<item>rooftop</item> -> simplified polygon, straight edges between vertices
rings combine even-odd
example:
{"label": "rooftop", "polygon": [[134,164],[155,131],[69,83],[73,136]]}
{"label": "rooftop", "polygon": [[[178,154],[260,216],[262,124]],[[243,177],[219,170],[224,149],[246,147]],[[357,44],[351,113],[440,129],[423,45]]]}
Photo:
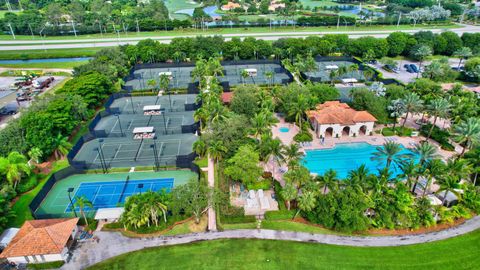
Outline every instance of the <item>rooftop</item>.
{"label": "rooftop", "polygon": [[352,125],[359,122],[374,122],[378,120],[367,111],[358,111],[351,108],[348,104],[337,101],[329,101],[322,104],[317,105],[316,109],[305,112],[310,119],[314,118],[318,124],[331,124]]}
{"label": "rooftop", "polygon": [[79,219],[77,218],[65,218],[61,219],[30,220],[25,222],[16,235],[4,251],[0,254],[0,258],[17,257],[50,254],[58,254],[62,252],[68,241]]}

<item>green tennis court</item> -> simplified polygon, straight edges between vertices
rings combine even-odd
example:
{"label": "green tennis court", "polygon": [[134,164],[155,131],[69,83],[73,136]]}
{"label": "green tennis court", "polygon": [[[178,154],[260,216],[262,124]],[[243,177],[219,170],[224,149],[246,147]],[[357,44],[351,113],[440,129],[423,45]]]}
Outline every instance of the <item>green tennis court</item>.
{"label": "green tennis court", "polygon": [[[147,191],[151,187],[155,189],[155,182],[158,181],[160,186],[165,179],[173,179],[173,187],[187,183],[190,179],[199,177],[194,172],[187,170],[178,170],[174,171],[146,172],[121,173],[103,174],[79,174],[70,176],[55,183],[44,199],[35,213],[36,215],[52,217],[69,217],[74,215],[69,209],[70,200],[68,192],[69,187],[74,189],[70,194],[73,200],[75,195],[80,190],[80,186],[95,186],[100,193],[102,188],[106,188],[110,183],[110,186],[123,186],[128,175],[128,182],[142,182],[138,180],[141,180],[152,185],[146,185],[143,191]],[[132,195],[141,191],[136,190],[127,192],[122,196]],[[95,205],[96,199],[88,198],[94,202],[94,208],[98,208]],[[117,194],[104,194],[101,196],[112,195],[119,195]]]}
{"label": "green tennis court", "polygon": [[341,61],[335,60],[331,61],[325,60],[327,61],[318,61],[317,59],[316,63],[317,67],[317,71],[307,72],[305,74],[308,79],[321,82],[326,82],[330,81],[330,74],[333,70],[337,71],[344,66],[348,71],[340,76],[335,77],[336,80],[341,79],[353,78],[360,81],[365,79],[365,77],[362,70],[352,70],[351,68],[355,63],[351,61]]}
{"label": "green tennis court", "polygon": [[194,104],[196,100],[196,94],[180,94],[178,95],[165,95],[157,97],[158,96],[144,96],[124,97],[115,99],[109,108],[114,111],[118,111],[118,113],[128,113],[143,114],[143,107],[150,105],[159,105],[168,112],[180,112],[185,111],[185,104]]}

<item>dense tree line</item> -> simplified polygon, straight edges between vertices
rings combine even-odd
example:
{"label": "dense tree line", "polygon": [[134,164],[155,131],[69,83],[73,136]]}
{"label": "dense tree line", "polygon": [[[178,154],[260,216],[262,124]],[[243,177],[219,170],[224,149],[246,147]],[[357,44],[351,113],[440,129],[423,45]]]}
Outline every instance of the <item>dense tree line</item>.
{"label": "dense tree line", "polygon": [[275,59],[293,58],[298,55],[328,56],[333,53],[362,57],[367,60],[389,56],[393,57],[400,55],[411,57],[413,51],[424,45],[430,49],[432,54],[452,56],[461,48],[466,47],[470,49],[473,55],[480,53],[480,49],[478,45],[480,41],[480,33],[465,33],[460,37],[452,32],[444,32],[440,34],[435,34],[429,31],[422,31],[412,35],[407,33],[397,32],[391,34],[386,38],[363,37],[356,39],[349,39],[347,35],[337,34],[326,35],[322,37],[312,36],[305,38],[285,38],[270,42],[249,37],[242,40],[238,38],[226,41],[221,36],[209,37],[181,38],[174,38],[170,44],[164,44],[149,39],[140,41],[137,45],[129,45],[121,47],[130,62],[135,63],[145,63],[164,62],[170,60],[177,62],[186,61],[193,61],[199,57],[208,57],[214,55],[220,56],[225,60],[258,59],[277,58]]}

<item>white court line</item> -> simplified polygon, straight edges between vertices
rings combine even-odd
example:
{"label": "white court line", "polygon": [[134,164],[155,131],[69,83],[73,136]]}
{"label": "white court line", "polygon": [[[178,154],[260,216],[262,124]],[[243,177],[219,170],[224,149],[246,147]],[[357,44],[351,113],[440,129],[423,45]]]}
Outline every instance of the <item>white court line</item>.
{"label": "white court line", "polygon": [[179,155],[181,144],[181,140],[178,140],[178,144],[177,157]]}
{"label": "white court line", "polygon": [[113,158],[114,160],[117,156],[122,146],[123,145],[119,145],[119,146],[116,150],[115,154],[114,154]]}
{"label": "white court line", "polygon": [[116,118],[114,124],[111,129],[110,132],[110,133],[114,133],[114,131],[112,130],[114,130],[116,126],[119,121],[118,118]]}

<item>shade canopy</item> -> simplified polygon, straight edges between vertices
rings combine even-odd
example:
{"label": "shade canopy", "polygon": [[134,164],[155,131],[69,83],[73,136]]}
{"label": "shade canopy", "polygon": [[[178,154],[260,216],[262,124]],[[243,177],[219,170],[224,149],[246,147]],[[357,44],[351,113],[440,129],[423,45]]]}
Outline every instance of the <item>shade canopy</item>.
{"label": "shade canopy", "polygon": [[159,111],[161,109],[161,105],[147,105],[143,107],[143,111]]}
{"label": "shade canopy", "polygon": [[133,129],[133,133],[135,134],[144,133],[153,133],[154,131],[154,127],[137,127]]}

